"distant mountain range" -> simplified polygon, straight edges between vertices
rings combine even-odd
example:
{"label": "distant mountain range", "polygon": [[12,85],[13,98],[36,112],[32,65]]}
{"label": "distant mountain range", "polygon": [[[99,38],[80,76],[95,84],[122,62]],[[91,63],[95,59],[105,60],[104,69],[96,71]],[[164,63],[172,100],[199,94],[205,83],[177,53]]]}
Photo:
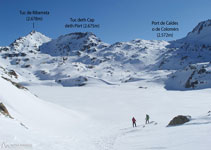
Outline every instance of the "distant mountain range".
{"label": "distant mountain range", "polygon": [[[14,70],[19,76],[19,82],[23,83],[32,82],[36,82],[52,80],[64,86],[82,86],[90,83],[117,84],[128,82],[134,82],[146,79],[152,82],[162,81],[167,89],[172,90],[184,90],[210,88],[211,86],[210,68],[211,54],[211,20],[207,20],[199,23],[187,36],[179,40],[167,42],[168,41],[147,40],[137,39],[127,42],[118,42],[110,45],[101,41],[95,34],[88,32],[84,33],[80,32],[72,33],[60,36],[56,39],[52,39],[34,30],[24,37],[20,37],[8,46],[4,47],[0,47],[0,66],[8,70]],[[147,73],[159,72],[160,71],[166,71],[168,76],[160,74],[159,77],[153,78],[146,78]]]}

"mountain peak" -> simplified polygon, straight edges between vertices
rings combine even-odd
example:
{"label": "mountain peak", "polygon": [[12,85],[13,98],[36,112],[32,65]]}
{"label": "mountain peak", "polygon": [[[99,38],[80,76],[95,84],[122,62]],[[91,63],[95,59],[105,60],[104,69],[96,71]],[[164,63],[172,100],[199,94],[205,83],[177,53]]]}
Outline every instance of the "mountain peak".
{"label": "mountain peak", "polygon": [[37,30],[32,30],[30,33],[23,37],[21,38],[33,38],[37,39],[42,38],[46,38],[50,39],[50,38],[40,32],[36,31]]}
{"label": "mountain peak", "polygon": [[211,20],[209,19],[210,20],[203,21],[198,24],[191,32],[189,32],[185,38],[181,39],[183,42],[194,43],[192,44],[207,45],[211,45]]}
{"label": "mountain peak", "polygon": [[188,35],[195,34],[200,34],[201,32],[202,31],[207,28],[211,28],[211,19],[207,19],[209,20],[203,21],[199,23],[198,24],[192,31],[193,32],[189,32]]}
{"label": "mountain peak", "polygon": [[32,34],[33,34],[37,32],[36,30],[33,30],[29,33]]}
{"label": "mountain peak", "polygon": [[38,34],[45,35],[35,30],[33,30],[27,35],[33,35]]}
{"label": "mountain peak", "polygon": [[64,35],[61,36],[56,39],[52,40],[52,41],[42,45],[40,48],[41,52],[51,54],[49,55],[58,56],[73,56],[77,55],[77,56],[85,52],[89,53],[96,52],[96,51],[105,47],[107,47],[107,44],[103,43],[96,35],[90,32],[73,32],[75,33],[71,33]]}
{"label": "mountain peak", "polygon": [[30,33],[23,37],[21,37],[17,39],[12,43],[10,45],[11,49],[14,50],[19,50],[21,51],[31,49],[38,49],[41,44],[42,46],[42,44],[50,41],[51,40],[50,38],[46,36],[41,33],[34,30],[33,29]]}
{"label": "mountain peak", "polygon": [[89,40],[94,41],[101,42],[101,41],[96,35],[91,32],[72,32],[74,33],[70,33],[65,35],[60,36],[58,39],[64,39],[62,40],[66,39],[71,40],[69,39],[74,40],[80,40],[87,41]]}
{"label": "mountain peak", "polygon": [[76,36],[82,38],[86,36],[95,36],[96,38],[96,35],[94,33],[90,32],[74,32],[72,33],[66,34],[65,36],[69,35],[70,36]]}

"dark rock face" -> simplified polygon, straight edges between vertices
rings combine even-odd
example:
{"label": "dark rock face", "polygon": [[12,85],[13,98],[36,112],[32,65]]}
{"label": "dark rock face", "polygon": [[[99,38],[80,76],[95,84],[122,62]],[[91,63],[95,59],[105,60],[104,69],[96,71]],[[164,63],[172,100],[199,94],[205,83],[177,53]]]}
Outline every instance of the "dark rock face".
{"label": "dark rock face", "polygon": [[209,19],[210,20],[200,22],[192,31],[193,32],[191,32],[187,34],[194,33],[200,34],[200,33],[205,27],[210,26],[211,26],[211,20]]}
{"label": "dark rock face", "polygon": [[10,118],[12,118],[7,109],[3,103],[0,103],[0,113]]}
{"label": "dark rock face", "polygon": [[10,82],[15,86],[20,89],[28,90],[28,89],[20,84],[13,81],[7,78],[3,77],[2,78]]}
{"label": "dark rock face", "polygon": [[9,70],[8,74],[11,76],[14,76],[17,80],[18,76],[17,73],[13,70]]}
{"label": "dark rock face", "polygon": [[198,82],[199,81],[195,81],[191,82],[192,79],[195,73],[195,71],[193,71],[191,75],[188,79],[185,85],[185,88],[194,88],[196,84],[197,86]]}
{"label": "dark rock face", "polygon": [[181,125],[185,123],[190,121],[191,117],[192,116],[186,116],[181,115],[174,117],[170,122],[168,125],[168,126],[172,126]]}
{"label": "dark rock face", "polygon": [[73,78],[61,79],[55,81],[65,87],[69,87],[68,86],[70,87],[77,86],[85,86],[87,81],[89,80],[85,77],[81,76]]}

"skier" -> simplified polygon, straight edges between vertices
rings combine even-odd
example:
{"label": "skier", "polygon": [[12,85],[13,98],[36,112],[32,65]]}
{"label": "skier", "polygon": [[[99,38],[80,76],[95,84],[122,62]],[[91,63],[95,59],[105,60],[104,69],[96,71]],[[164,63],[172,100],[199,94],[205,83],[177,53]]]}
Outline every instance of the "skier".
{"label": "skier", "polygon": [[146,119],[145,117],[146,123],[147,124],[149,124],[149,118],[150,118],[148,114],[146,114]]}
{"label": "skier", "polygon": [[133,127],[136,127],[136,119],[133,117],[132,119]]}

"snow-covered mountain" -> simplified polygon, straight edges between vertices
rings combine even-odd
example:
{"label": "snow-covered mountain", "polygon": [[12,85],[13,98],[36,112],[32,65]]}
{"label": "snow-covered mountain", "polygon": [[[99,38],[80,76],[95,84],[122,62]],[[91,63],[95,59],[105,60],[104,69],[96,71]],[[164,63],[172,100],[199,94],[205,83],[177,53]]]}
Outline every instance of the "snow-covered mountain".
{"label": "snow-covered mountain", "polygon": [[[28,89],[15,82],[13,82],[11,78],[18,78],[13,71],[8,73],[6,69],[0,66],[0,75],[4,77],[0,77],[0,124],[1,122],[0,135],[1,149],[31,149],[35,147],[40,147],[41,141],[45,141],[46,138],[42,138],[45,134],[52,135],[56,135],[58,136],[64,134],[71,134],[76,131],[76,123],[72,123],[83,119],[82,115],[70,110],[64,108],[60,106],[44,101],[40,99],[36,96],[31,93]],[[64,128],[69,129],[64,131]],[[39,146],[36,144],[40,143]]]}
{"label": "snow-covered mountain", "polygon": [[195,45],[187,43],[182,43],[172,42],[168,47],[169,49],[162,57],[159,61],[158,65],[160,69],[167,69],[174,70],[181,69],[191,64],[200,63],[211,61],[211,46]]}
{"label": "snow-covered mountain", "polygon": [[193,31],[188,33],[186,37],[175,41],[170,42],[168,46],[169,50],[163,57],[160,61],[159,64],[161,69],[180,69],[185,67],[191,64],[200,63],[211,61],[211,20],[206,20],[208,21],[203,21],[198,24],[193,30]]}
{"label": "snow-covered mountain", "polygon": [[180,90],[195,89],[199,89],[210,88],[211,86],[211,66],[210,62],[206,62],[208,63],[202,63],[194,64],[190,65],[183,69],[179,70],[178,70],[174,73],[171,74],[166,82],[166,88],[170,90]]}
{"label": "snow-covered mountain", "polygon": [[166,46],[170,43],[163,41],[149,40],[145,40],[137,39],[127,42],[118,42],[113,44],[107,48],[104,49],[99,52],[98,56],[105,58],[105,60],[107,60],[112,63],[113,62],[118,63],[116,64],[128,65],[126,64],[134,65],[138,68],[142,68],[142,69],[152,64],[155,64],[159,56],[166,52],[167,50]]}
{"label": "snow-covered mountain", "polygon": [[185,42],[190,43],[194,45],[198,45],[211,46],[211,37],[210,39],[211,33],[211,20],[206,20],[208,21],[203,21],[198,24],[191,32],[189,32],[185,38],[181,39],[181,42]]}
{"label": "snow-covered mountain", "polygon": [[51,39],[48,37],[44,35],[39,32],[35,31],[30,32],[27,36],[23,37],[21,37],[16,40],[12,43],[10,45],[11,50],[14,51],[22,52],[24,51],[28,52],[30,51],[37,50],[37,51],[39,50],[39,46],[40,46],[44,43],[49,42]]}
{"label": "snow-covered mountain", "polygon": [[[202,73],[200,71],[203,65],[201,64],[205,64],[211,62],[211,20],[206,20],[208,21],[203,21],[198,24],[193,30],[193,31],[188,33],[186,37],[175,41],[170,42],[169,46],[168,44],[169,51],[162,56],[162,58],[158,64],[159,68],[161,69],[176,70],[176,72],[167,77],[171,77],[167,80],[166,85],[167,89],[175,89],[179,90],[192,89],[200,89],[207,88],[211,87],[210,82],[209,84],[210,77],[209,73],[206,71]],[[205,71],[207,67],[207,65],[206,64],[204,67]]]}
{"label": "snow-covered mountain", "polygon": [[[103,42],[93,33],[71,33],[52,40],[39,32],[33,31],[27,35],[18,39],[10,45],[5,47],[0,47],[0,148],[29,149],[51,150],[66,149],[83,150],[81,149],[96,150],[114,149],[118,150],[141,149],[164,149],[173,150],[177,149],[210,150],[210,145],[211,115],[209,98],[211,89],[204,88],[211,88],[211,49],[206,39],[197,44],[198,39],[209,30],[210,20],[203,22],[184,38],[179,40],[169,42],[152,40],[144,40],[138,39],[126,42],[118,42],[110,45]],[[171,119],[178,115],[191,116],[189,122],[179,126],[171,127],[166,127]],[[131,119],[133,115],[137,120],[137,128],[131,128]],[[150,115],[150,123],[145,125],[145,117],[146,113]],[[170,92],[167,90],[192,90],[188,92],[176,91]],[[207,33],[205,38],[211,37]],[[204,89],[196,91],[191,89]]]}
{"label": "snow-covered mountain", "polygon": [[[84,85],[95,80],[98,82],[105,81],[104,83],[117,84],[124,82],[142,80],[144,72],[148,71],[155,74],[161,70],[168,71],[164,74],[170,74],[175,72],[175,70],[184,70],[187,66],[211,61],[211,47],[209,44],[209,40],[211,36],[211,21],[207,20],[200,23],[194,28],[192,32],[188,33],[186,37],[178,40],[169,42],[152,40],[144,40],[138,39],[127,42],[118,42],[110,45],[101,41],[97,36],[92,33],[88,32],[83,33],[81,32],[72,33],[60,36],[57,38],[52,40],[48,37],[36,31],[33,31],[27,35],[16,40],[9,46],[0,48],[1,62],[8,66],[9,70],[16,70],[27,82],[40,81],[54,80],[57,83],[67,86]],[[152,80],[159,81],[169,77],[160,75]]]}
{"label": "snow-covered mountain", "polygon": [[57,39],[52,40],[38,32],[34,31],[27,35],[17,40],[8,47],[2,47],[1,50],[2,62],[4,62],[12,68],[18,68],[18,72],[27,79],[34,80],[34,79],[41,80],[53,80],[58,83],[66,86],[83,85],[90,81],[97,80],[100,82],[120,82],[140,80],[139,71],[149,67],[158,61],[161,54],[165,53],[169,49],[165,47],[170,43],[163,41],[156,41],[154,40],[150,41],[137,39],[129,42],[118,42],[111,45],[101,42],[101,40],[92,33],[73,33],[58,37]]}
{"label": "snow-covered mountain", "polygon": [[60,36],[60,37],[42,45],[40,48],[41,52],[49,54],[53,56],[79,56],[84,54],[82,53],[93,53],[98,51],[103,48],[108,47],[108,44],[101,42],[101,40],[92,33],[88,32],[84,33],[78,32],[74,32],[76,33],[72,33]]}

